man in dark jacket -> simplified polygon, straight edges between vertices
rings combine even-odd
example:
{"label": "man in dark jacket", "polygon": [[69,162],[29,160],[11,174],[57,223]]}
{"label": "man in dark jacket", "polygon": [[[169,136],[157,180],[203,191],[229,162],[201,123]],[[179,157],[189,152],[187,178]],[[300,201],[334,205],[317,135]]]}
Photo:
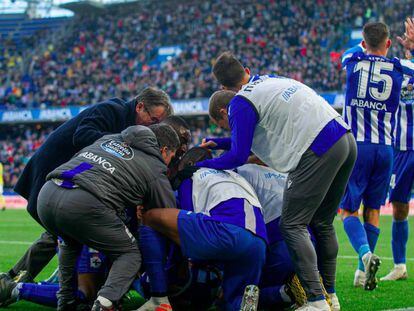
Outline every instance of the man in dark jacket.
{"label": "man in dark jacket", "polygon": [[75,304],[74,287],[73,289],[76,262],[83,244],[102,252],[111,260],[112,266],[105,284],[99,292],[93,310],[116,310],[116,305],[131,285],[140,267],[141,260],[137,242],[124,223],[125,210],[142,204],[149,209],[159,207],[175,207],[175,196],[166,175],[167,167],[179,146],[179,138],[170,126],[163,124],[149,126],[151,127],[135,126],[129,127],[120,134],[106,135],[81,151],[68,162],[58,167],[47,176],[48,182],[43,186],[38,198],[38,212],[40,219],[49,232],[62,237],[64,241],[60,246],[59,258],[60,284],[58,310],[72,310]]}
{"label": "man in dark jacket", "polygon": [[[132,125],[149,125],[160,122],[172,113],[172,107],[168,95],[163,91],[149,87],[140,92],[133,100],[126,102],[118,98],[114,98],[87,108],[77,116],[66,122],[56,129],[36,152],[27,164],[15,187],[15,191],[28,200],[27,209],[34,219],[40,223],[37,213],[37,198],[40,190],[45,182],[47,174],[60,165],[66,162],[77,152],[107,134],[118,133]],[[21,271],[27,271],[25,280],[33,279],[42,270],[55,254],[56,245],[56,238],[46,231],[26,252],[16,265],[6,274],[0,275],[0,277],[14,278]]]}

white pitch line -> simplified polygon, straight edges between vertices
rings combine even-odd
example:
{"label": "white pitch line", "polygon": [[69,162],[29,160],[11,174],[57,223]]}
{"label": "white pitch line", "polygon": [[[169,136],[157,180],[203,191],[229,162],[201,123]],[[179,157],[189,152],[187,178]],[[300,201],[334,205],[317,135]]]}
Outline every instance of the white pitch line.
{"label": "white pitch line", "polygon": [[19,241],[10,241],[0,240],[0,244],[4,244],[17,245],[29,245],[33,244],[33,242]]}
{"label": "white pitch line", "polygon": [[[358,256],[352,256],[344,255],[340,255],[342,256],[338,256],[338,258],[343,259],[358,259]],[[388,260],[392,261],[394,259],[391,257],[385,257],[379,256],[381,260]],[[414,261],[414,258],[406,258],[406,260],[410,261]]]}
{"label": "white pitch line", "polygon": [[[12,241],[0,240],[0,244],[7,244],[14,245],[12,244],[19,245],[29,245],[33,244],[34,240],[33,242],[19,241]],[[357,256],[341,255],[337,257],[341,259],[358,259],[358,257]],[[392,261],[394,259],[391,257],[381,257],[380,255],[380,259],[384,260],[388,260]],[[407,261],[414,261],[414,258],[406,258]]]}
{"label": "white pitch line", "polygon": [[40,226],[36,223],[32,224],[21,223],[19,224],[0,224],[0,228],[22,227],[33,227]]}

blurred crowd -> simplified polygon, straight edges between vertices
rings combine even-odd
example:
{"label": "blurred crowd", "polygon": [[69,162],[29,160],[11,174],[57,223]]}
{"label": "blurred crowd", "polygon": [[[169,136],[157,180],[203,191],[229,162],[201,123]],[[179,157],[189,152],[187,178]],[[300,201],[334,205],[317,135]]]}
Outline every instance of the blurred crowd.
{"label": "blurred crowd", "polygon": [[[390,24],[393,38],[403,30],[402,20],[413,11],[409,0],[347,0],[334,2],[326,0],[263,0],[193,1],[183,0],[179,1],[154,1],[116,7],[100,15],[76,16],[69,28],[65,40],[49,42],[41,52],[30,56],[22,73],[21,66],[25,53],[8,51],[8,61],[0,66],[0,108],[24,108],[91,104],[110,97],[130,98],[145,86],[156,85],[166,91],[174,99],[208,97],[218,87],[211,75],[211,67],[216,56],[222,51],[231,50],[255,73],[274,73],[299,80],[320,91],[341,91],[345,80],[340,67],[340,56],[347,43],[352,29],[361,28],[364,23],[371,20],[382,20]],[[159,46],[179,45],[183,51],[179,56],[169,60],[160,67],[153,61]],[[394,47],[391,54],[401,55],[401,51]]]}
{"label": "blurred crowd", "polygon": [[33,153],[39,148],[53,128],[45,128],[40,130],[35,128],[26,129],[9,127],[11,128],[4,129],[4,136],[0,137],[0,143],[1,147],[0,152],[0,161],[3,165],[4,188],[12,188],[15,184],[20,174]]}
{"label": "blurred crowd", "polygon": [[[12,189],[16,183],[19,176],[30,158],[46,139],[53,130],[53,126],[45,127],[41,125],[33,127],[9,127],[1,129],[4,135],[0,136],[0,144],[2,147],[0,150],[0,161],[4,167],[4,187],[8,189]],[[228,134],[210,122],[207,116],[201,116],[187,120],[192,133],[192,138],[191,147],[200,144],[203,138],[208,137],[222,137]]]}

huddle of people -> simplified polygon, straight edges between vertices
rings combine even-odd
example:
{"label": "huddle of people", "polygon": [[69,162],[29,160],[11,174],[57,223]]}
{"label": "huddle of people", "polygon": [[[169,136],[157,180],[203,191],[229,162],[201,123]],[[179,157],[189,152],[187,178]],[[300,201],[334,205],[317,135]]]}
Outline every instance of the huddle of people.
{"label": "huddle of people", "polygon": [[[338,245],[333,222],[344,194],[343,207],[352,186],[354,164],[360,162],[360,134],[354,132],[354,123],[342,117],[312,89],[297,81],[275,75],[253,75],[228,51],[217,57],[212,73],[223,88],[210,96],[209,115],[218,126],[232,131],[230,138],[206,138],[200,146],[187,150],[191,135],[190,129],[181,118],[174,116],[168,96],[161,90],[146,87],[133,101],[125,102],[117,98],[92,106],[54,131],[30,160],[16,186],[16,191],[28,199],[28,211],[46,230],[12,269],[0,276],[0,307],[34,295],[39,302],[57,306],[57,310],[119,310],[135,300],[133,291],[146,299],[138,311],[168,311],[174,309],[208,309],[213,303],[222,310],[254,310],[295,305],[296,310],[341,310],[335,286]],[[357,70],[349,70],[352,74],[365,68],[366,61],[381,62],[381,69],[392,71],[385,57],[372,56],[373,46],[371,37],[386,25],[372,22],[364,27],[364,42],[369,54],[345,55],[347,70],[355,61]],[[358,250],[365,272],[363,283],[365,290],[375,290],[380,259],[364,244]],[[57,243],[59,247],[58,284],[29,284],[55,254]],[[382,72],[383,86],[369,91],[378,102],[387,101],[391,93],[401,90],[402,77],[391,91]],[[408,47],[414,40],[414,24],[409,20],[407,38],[400,40]],[[379,142],[389,142],[386,126],[382,126]],[[227,150],[221,155],[212,159],[210,149]],[[347,102],[346,113],[355,106],[347,93]],[[344,228],[354,214],[345,213]],[[388,37],[381,37],[378,44],[388,44]],[[380,122],[389,116],[380,117],[380,112],[374,112]],[[396,65],[400,73],[411,73]],[[358,97],[367,89],[358,89]]]}

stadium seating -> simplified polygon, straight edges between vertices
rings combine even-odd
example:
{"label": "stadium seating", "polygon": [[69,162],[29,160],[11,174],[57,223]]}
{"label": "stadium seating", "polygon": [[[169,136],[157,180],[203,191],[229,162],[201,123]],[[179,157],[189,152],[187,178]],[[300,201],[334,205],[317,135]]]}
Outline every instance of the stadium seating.
{"label": "stadium seating", "polygon": [[[211,66],[215,56],[227,49],[234,51],[253,71],[262,73],[273,72],[300,80],[319,90],[328,91],[342,91],[344,81],[339,63],[340,52],[347,47],[351,31],[371,19],[384,19],[391,27],[393,36],[402,32],[402,20],[410,9],[409,0],[378,2],[368,0],[360,1],[348,0],[337,3],[323,0],[313,1],[301,0],[291,6],[289,1],[260,0],[253,3],[240,0],[229,1],[224,4],[219,0],[202,3],[196,2],[164,3],[161,7],[157,1],[138,5],[134,10],[121,5],[101,15],[76,16],[71,22],[71,32],[66,34],[67,40],[60,42],[51,41],[53,31],[68,22],[67,18],[29,20],[23,15],[0,15],[0,40],[6,44],[0,44],[0,109],[10,109],[91,104],[113,96],[129,98],[145,86],[154,84],[166,90],[173,99],[190,99],[209,96],[218,87],[211,75]],[[0,160],[5,166],[5,188],[12,188],[28,159],[44,140],[52,129],[32,129],[0,137],[0,144],[5,147],[0,151]],[[193,144],[199,144],[202,138],[212,134],[207,120],[203,118],[199,120],[190,120],[193,130]],[[179,56],[160,58],[157,52],[164,46],[172,46],[183,51]],[[24,51],[37,45],[40,41],[47,42],[45,50],[29,59]],[[402,56],[402,50],[395,44],[390,54]],[[22,71],[20,65],[24,63],[32,65]],[[214,132],[216,136],[224,133]]]}
{"label": "stadium seating", "polygon": [[[205,2],[182,1],[178,3],[167,1],[163,2],[135,3],[135,7],[119,5],[102,14],[75,17],[65,40],[58,42],[51,41],[46,50],[23,63],[32,64],[0,84],[0,105],[4,108],[62,106],[70,104],[80,105],[93,103],[108,97],[129,97],[145,86],[154,84],[164,89],[175,99],[207,97],[218,87],[210,74],[212,61],[222,51],[229,49],[233,51],[255,72],[271,72],[297,79],[321,91],[342,91],[344,81],[339,62],[340,53],[347,45],[352,29],[359,28],[368,20],[383,19],[390,24],[394,33],[402,31],[401,15],[408,11],[410,6],[408,0],[379,2],[370,0],[361,1],[349,0],[334,3],[324,0],[312,1],[300,0],[291,5],[290,1],[261,0],[252,2],[235,0],[224,3],[218,0]],[[168,60],[161,68],[154,60],[158,49],[166,46],[179,46],[182,50],[181,54]],[[41,29],[49,29],[52,24],[50,20],[19,21],[23,35]],[[391,53],[401,56],[401,51],[394,48]],[[4,33],[10,23],[4,22]],[[0,36],[2,27],[0,21]]]}
{"label": "stadium seating", "polygon": [[[5,188],[11,190],[14,186],[25,165],[33,154],[41,145],[53,130],[53,126],[26,127],[10,126],[4,129],[4,134],[0,136],[0,146],[3,146],[0,150],[0,161],[4,166],[4,184]],[[202,117],[195,119],[187,120],[192,130],[192,141],[191,146],[200,144],[202,139],[209,136],[220,137],[225,136],[227,133],[217,127],[210,124],[207,117]]]}

